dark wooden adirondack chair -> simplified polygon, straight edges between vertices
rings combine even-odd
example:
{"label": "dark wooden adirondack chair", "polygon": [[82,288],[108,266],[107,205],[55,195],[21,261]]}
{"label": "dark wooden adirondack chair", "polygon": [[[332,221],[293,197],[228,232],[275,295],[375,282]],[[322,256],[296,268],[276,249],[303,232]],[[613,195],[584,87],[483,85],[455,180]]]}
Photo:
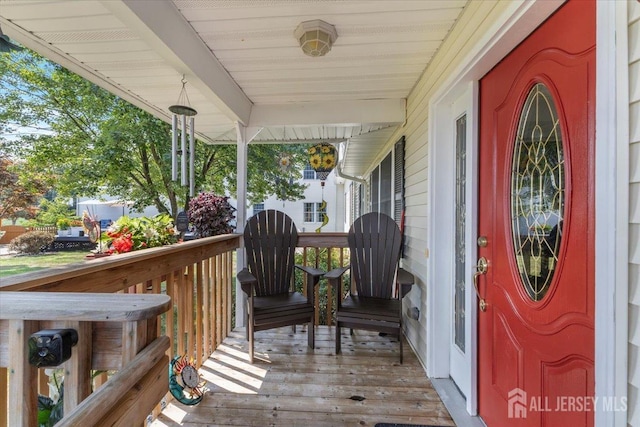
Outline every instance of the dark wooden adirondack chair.
{"label": "dark wooden adirondack chair", "polygon": [[[400,343],[400,364],[403,360],[402,343],[402,299],[410,290],[414,280],[411,274],[398,268],[401,246],[401,233],[393,219],[383,213],[373,212],[362,216],[355,221],[349,230],[348,241],[350,252],[350,266],[335,269],[324,275],[335,288],[338,301],[336,311],[336,355],[341,352],[341,328],[362,329],[397,335]],[[357,294],[349,294],[342,300],[341,276],[349,267],[356,286]],[[400,299],[394,293],[394,283],[398,283]]]}
{"label": "dark wooden adirondack chair", "polygon": [[[299,324],[308,323],[308,346],[314,349],[314,287],[324,272],[314,268],[294,265],[294,257],[298,238],[297,230],[291,218],[282,212],[273,210],[265,210],[248,219],[244,232],[244,241],[246,250],[248,267],[239,272],[237,277],[243,291],[247,296],[247,338],[250,348],[249,352],[251,364],[254,358],[254,332],[285,326]],[[290,290],[294,273],[294,266],[305,272],[307,276],[307,296]]]}

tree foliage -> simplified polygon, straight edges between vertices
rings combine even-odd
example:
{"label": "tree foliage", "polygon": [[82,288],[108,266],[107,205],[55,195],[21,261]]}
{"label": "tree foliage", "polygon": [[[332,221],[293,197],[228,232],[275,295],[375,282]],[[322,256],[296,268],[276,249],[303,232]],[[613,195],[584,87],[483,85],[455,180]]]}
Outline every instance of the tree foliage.
{"label": "tree foliage", "polygon": [[0,219],[5,218],[9,218],[15,221],[18,217],[27,218],[31,218],[37,213],[36,205],[38,200],[45,192],[46,188],[41,179],[29,175],[21,177],[17,171],[17,166],[8,158],[0,155]]}
{"label": "tree foliage", "polygon": [[70,219],[75,216],[75,212],[69,205],[67,200],[63,198],[57,198],[51,201],[45,198],[40,201],[40,203],[36,217],[30,222],[36,226],[46,226],[57,225],[58,220],[62,218]]}
{"label": "tree foliage", "polygon": [[[162,213],[168,213],[174,217],[189,206],[188,189],[171,180],[171,126],[77,75],[29,50],[0,55],[0,132],[12,136],[2,141],[11,155],[24,160],[23,177],[31,177],[36,173],[61,196],[81,196],[96,197],[107,194],[134,201],[133,211],[152,205]],[[286,200],[302,199],[305,186],[295,184],[306,161],[304,147],[297,145],[251,145],[249,149],[248,201],[259,202],[274,194]],[[196,149],[195,184],[198,191],[213,191],[219,194],[236,191],[236,145],[211,145],[198,141]],[[294,173],[278,169],[277,158],[283,151],[291,156]]]}

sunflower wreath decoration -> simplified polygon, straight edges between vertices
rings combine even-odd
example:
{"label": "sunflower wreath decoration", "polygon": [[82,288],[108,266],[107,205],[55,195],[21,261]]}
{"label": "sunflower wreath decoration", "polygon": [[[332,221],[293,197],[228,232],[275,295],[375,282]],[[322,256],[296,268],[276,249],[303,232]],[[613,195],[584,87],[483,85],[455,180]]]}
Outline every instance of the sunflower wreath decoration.
{"label": "sunflower wreath decoration", "polygon": [[309,157],[309,162],[311,166],[316,172],[322,181],[326,180],[329,174],[334,168],[336,164],[336,150],[334,146],[328,143],[322,143],[310,147],[308,151]]}

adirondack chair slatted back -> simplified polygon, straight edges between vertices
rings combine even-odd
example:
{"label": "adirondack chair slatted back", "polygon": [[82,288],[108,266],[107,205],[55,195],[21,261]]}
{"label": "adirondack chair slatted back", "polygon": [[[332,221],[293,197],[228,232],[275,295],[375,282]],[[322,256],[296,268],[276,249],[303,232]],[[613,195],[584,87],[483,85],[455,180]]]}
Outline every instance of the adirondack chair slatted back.
{"label": "adirondack chair slatted back", "polygon": [[366,297],[372,297],[388,299],[392,297],[393,286],[400,256],[401,240],[401,233],[395,221],[387,215],[373,211],[356,219],[350,229],[348,236],[348,242],[351,253],[351,261],[352,275],[355,281],[358,295]]}
{"label": "adirondack chair slatted back", "polygon": [[266,296],[288,293],[294,270],[296,245],[299,238],[292,219],[282,212],[274,210],[266,210],[260,212],[249,219],[244,230],[244,240],[247,256],[247,265],[250,272],[254,275],[258,282],[255,288],[256,296]]}

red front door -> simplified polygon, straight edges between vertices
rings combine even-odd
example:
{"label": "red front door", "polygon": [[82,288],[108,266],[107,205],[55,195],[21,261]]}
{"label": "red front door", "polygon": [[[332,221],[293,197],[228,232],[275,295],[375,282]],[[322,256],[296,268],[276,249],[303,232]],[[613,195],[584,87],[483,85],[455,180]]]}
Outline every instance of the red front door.
{"label": "red front door", "polygon": [[487,303],[484,311],[479,310],[479,412],[489,427],[518,426],[593,426],[594,366],[594,149],[595,67],[595,2],[573,0],[563,6],[480,81],[480,140],[479,235],[487,237],[486,244],[479,248],[479,256],[487,260],[486,273],[477,277],[478,294]]}

